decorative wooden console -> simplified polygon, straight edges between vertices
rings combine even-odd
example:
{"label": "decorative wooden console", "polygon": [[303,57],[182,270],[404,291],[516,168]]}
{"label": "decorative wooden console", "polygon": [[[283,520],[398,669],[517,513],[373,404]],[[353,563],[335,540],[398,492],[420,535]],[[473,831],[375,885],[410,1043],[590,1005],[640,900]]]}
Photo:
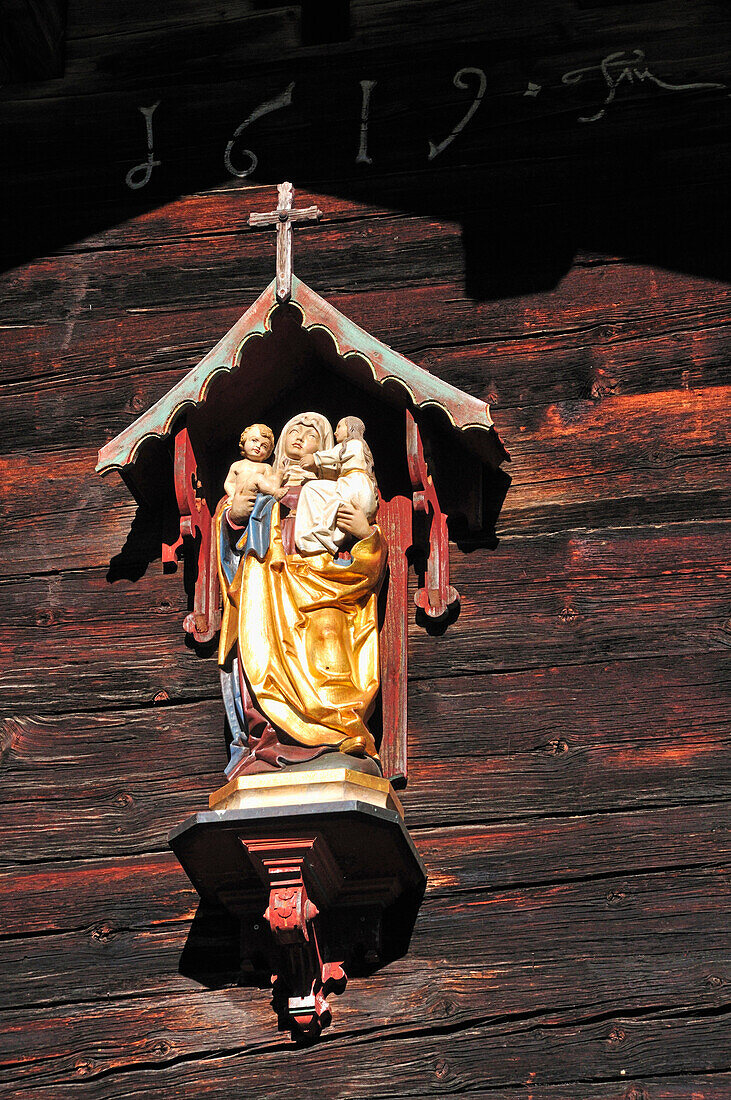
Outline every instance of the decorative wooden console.
{"label": "decorative wooden console", "polygon": [[352,968],[373,970],[406,951],[426,882],[426,873],[403,822],[402,806],[387,780],[339,768],[237,778],[210,797],[211,810],[194,815],[170,834],[169,843],[203,900],[222,906],[242,920],[242,959],[254,970],[271,972],[274,1005],[282,1029],[289,1029],[295,1038],[315,1039],[332,1018],[328,995],[342,992]]}

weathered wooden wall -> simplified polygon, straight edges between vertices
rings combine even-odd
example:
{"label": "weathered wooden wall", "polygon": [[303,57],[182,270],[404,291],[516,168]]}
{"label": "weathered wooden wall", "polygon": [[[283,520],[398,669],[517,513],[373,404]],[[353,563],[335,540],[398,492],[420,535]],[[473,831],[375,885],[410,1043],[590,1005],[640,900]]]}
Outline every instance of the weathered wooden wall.
{"label": "weathered wooden wall", "polygon": [[[161,1096],[362,1097],[492,1096],[496,1100],[726,1100],[731,1093],[728,1021],[728,615],[728,290],[720,182],[728,165],[728,90],[675,92],[627,80],[601,121],[580,124],[577,91],[560,87],[560,74],[641,45],[665,82],[723,82],[728,10],[710,3],[488,5],[422,5],[369,1],[351,4],[352,41],[331,51],[299,44],[299,7],[175,3],[162,18],[153,4],[129,5],[122,29],[118,6],[70,0],[66,77],[0,91],[6,128],[7,256],[0,304],[2,779],[0,939],[0,1095],[20,1098]],[[296,232],[296,272],[355,321],[441,377],[489,401],[513,461],[495,549],[451,556],[463,611],[444,638],[410,630],[410,785],[404,796],[408,823],[431,876],[409,955],[372,978],[353,981],[336,1006],[335,1025],[318,1047],[298,1051],[275,1030],[266,992],[227,983],[211,989],[178,971],[198,899],[165,844],[166,831],[204,803],[225,762],[215,664],[184,645],[182,576],[162,577],[149,532],[121,483],[102,483],[94,473],[96,451],[190,368],[252,301],[273,273],[273,242],[243,229],[248,212],[271,207],[276,176],[312,181],[297,196],[326,210],[321,227]],[[270,159],[243,187],[222,172],[220,147],[249,110],[296,78],[329,96],[251,133]],[[177,104],[149,189],[125,191],[124,172],[145,155],[138,105]],[[426,162],[426,135],[446,135],[470,99],[450,86],[456,67],[483,64],[491,77],[480,111],[440,159]],[[379,75],[370,139],[373,166],[356,165],[360,79]],[[341,104],[332,93],[346,74],[353,84]],[[547,87],[525,99],[528,79]],[[430,94],[410,99],[409,80]],[[199,120],[184,125],[181,103]],[[607,92],[593,83],[590,105]]]}

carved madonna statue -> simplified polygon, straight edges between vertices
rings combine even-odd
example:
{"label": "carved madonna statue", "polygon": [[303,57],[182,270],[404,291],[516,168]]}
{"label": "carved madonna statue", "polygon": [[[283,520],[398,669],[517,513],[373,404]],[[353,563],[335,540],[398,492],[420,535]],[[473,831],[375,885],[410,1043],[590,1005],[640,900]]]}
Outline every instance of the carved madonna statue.
{"label": "carved madonna statue", "polygon": [[233,736],[228,777],[274,771],[286,765],[307,765],[334,752],[350,756],[348,767],[381,775],[375,740],[366,725],[379,687],[377,595],[385,570],[387,553],[384,537],[359,505],[340,505],[338,523],[350,537],[348,551],[338,558],[328,551],[301,552],[295,543],[295,519],[303,485],[314,476],[302,467],[308,456],[333,449],[333,431],[326,417],[313,411],[294,416],[283,428],[275,449],[274,471],[282,475],[286,492],[281,501],[243,486],[218,510],[216,535],[223,606],[219,651],[222,687],[228,722]]}

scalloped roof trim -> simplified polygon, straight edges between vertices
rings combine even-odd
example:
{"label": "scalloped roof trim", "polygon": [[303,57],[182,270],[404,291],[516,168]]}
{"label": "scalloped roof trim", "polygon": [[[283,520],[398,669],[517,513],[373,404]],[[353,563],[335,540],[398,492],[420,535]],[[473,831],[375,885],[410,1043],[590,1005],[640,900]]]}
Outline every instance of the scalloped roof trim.
{"label": "scalloped roof trim", "polygon": [[[421,408],[432,406],[439,408],[457,430],[477,429],[488,432],[493,424],[487,404],[437,378],[356,325],[293,275],[291,303],[303,314],[303,328],[309,332],[323,329],[333,341],[338,354],[344,361],[354,355],[365,361],[376,383],[396,382],[404,388],[413,405]],[[143,414],[100,449],[96,471],[103,474],[115,469],[120,470],[134,463],[143,444],[153,437],[165,438],[182,412],[205,401],[213,379],[220,373],[229,373],[239,365],[245,345],[252,337],[265,335],[270,329],[271,316],[277,304],[274,280],[205,357]]]}

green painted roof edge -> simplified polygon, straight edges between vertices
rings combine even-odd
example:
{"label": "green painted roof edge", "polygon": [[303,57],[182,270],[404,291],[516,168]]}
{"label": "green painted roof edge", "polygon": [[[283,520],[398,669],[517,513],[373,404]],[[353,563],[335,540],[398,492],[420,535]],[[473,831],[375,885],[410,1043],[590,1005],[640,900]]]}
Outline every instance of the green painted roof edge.
{"label": "green painted roof edge", "polygon": [[[303,312],[303,326],[306,330],[324,328],[334,340],[339,354],[346,362],[349,355],[357,355],[368,362],[374,378],[380,385],[393,380],[403,386],[415,406],[422,407],[433,405],[441,409],[458,430],[479,429],[488,432],[493,424],[488,407],[484,402],[435,377],[352,322],[299,279],[293,275],[291,302]],[[176,419],[186,406],[194,406],[205,400],[211,381],[220,371],[232,371],[239,363],[242,344],[250,336],[269,331],[269,315],[277,303],[274,279],[252,305],[202,360],[142,415],[99,450],[96,471],[101,474],[133,464],[140,448],[147,438],[168,436]]]}

